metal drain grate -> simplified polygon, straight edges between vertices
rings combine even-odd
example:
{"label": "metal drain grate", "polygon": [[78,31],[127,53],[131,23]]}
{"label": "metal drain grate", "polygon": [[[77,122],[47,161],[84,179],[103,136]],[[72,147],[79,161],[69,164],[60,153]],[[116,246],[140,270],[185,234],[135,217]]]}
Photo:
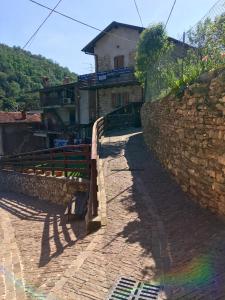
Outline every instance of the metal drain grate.
{"label": "metal drain grate", "polygon": [[129,278],[121,277],[117,282],[117,283],[111,292],[107,300],[143,300],[158,299],[158,297],[160,290],[160,286],[154,284],[146,283],[142,283]]}

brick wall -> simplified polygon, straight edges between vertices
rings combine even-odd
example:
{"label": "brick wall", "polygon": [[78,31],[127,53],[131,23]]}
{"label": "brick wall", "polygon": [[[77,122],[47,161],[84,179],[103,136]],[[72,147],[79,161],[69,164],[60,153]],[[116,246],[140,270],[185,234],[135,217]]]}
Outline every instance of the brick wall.
{"label": "brick wall", "polygon": [[86,180],[72,179],[52,177],[47,177],[42,175],[24,174],[19,173],[12,171],[0,170],[0,185],[1,191],[21,193],[30,196],[60,204],[66,204],[71,200],[73,196],[76,191],[86,191],[88,187],[88,183]]}
{"label": "brick wall", "polygon": [[162,163],[175,177],[183,189],[193,195],[193,198],[198,200],[202,206],[220,214],[225,216],[225,69],[221,69],[207,74],[203,74],[196,83],[190,86],[185,92],[183,97],[179,98],[171,95],[159,101],[153,102],[146,102],[143,107],[141,114],[145,140],[149,148],[153,150],[158,158]]}

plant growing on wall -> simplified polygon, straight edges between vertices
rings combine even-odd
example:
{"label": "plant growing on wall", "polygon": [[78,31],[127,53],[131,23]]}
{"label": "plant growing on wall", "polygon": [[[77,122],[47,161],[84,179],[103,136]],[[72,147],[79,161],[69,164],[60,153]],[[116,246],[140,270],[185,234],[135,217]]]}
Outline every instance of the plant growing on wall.
{"label": "plant growing on wall", "polygon": [[170,42],[162,24],[154,25],[144,31],[141,36],[137,47],[136,64],[136,76],[145,88],[145,96],[146,100],[157,100],[172,91],[178,94],[182,94],[185,88],[194,81],[204,72],[216,69],[225,64],[225,14],[219,16],[213,21],[208,18],[201,22],[199,22],[195,28],[187,32],[187,44]]}
{"label": "plant growing on wall", "polygon": [[[225,49],[225,14],[220,16],[219,16],[213,21],[208,18],[198,24],[195,29],[188,32],[187,35],[188,40],[188,44],[192,46],[187,52],[185,56],[182,60],[177,59],[176,63],[169,67],[168,70],[169,75],[168,78],[168,83],[171,90],[178,93],[184,89],[187,85],[193,82],[204,72],[210,71],[216,69],[225,64],[225,57],[224,53]],[[180,71],[177,73],[181,75],[178,77],[175,76],[177,68]]]}
{"label": "plant growing on wall", "polygon": [[166,54],[170,47],[167,36],[166,32],[165,32],[163,24],[159,23],[148,28],[143,31],[141,35],[137,46],[136,61],[136,70],[135,74],[137,78],[145,88],[149,90],[149,92],[146,91],[146,94],[150,93],[150,90],[152,90],[153,86],[149,89],[148,86],[152,84],[150,82],[159,83],[162,73],[160,62],[161,57]]}

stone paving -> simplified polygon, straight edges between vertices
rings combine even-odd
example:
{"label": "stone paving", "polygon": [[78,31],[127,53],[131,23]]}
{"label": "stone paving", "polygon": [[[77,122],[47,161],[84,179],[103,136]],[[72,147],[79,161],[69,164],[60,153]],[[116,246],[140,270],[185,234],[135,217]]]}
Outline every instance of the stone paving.
{"label": "stone paving", "polygon": [[[199,299],[214,300],[225,299],[225,223],[207,211],[202,209],[185,194],[163,169],[152,154],[148,152],[144,145],[141,132],[135,131],[114,133],[104,138],[101,157],[103,167],[107,201],[107,225],[95,233],[85,237],[83,224],[79,223],[63,224],[61,218],[62,208],[22,196],[8,195],[2,195],[0,202],[0,237],[3,242],[0,252],[1,263],[0,292],[1,299],[24,299],[24,289],[28,299],[73,300],[105,300],[109,291],[119,277],[124,276],[150,282],[159,282],[164,288],[161,293],[160,299]],[[12,280],[12,276],[20,280],[18,285]],[[5,270],[10,270],[10,281]],[[15,290],[19,286],[20,296]],[[8,298],[11,292],[13,298]]]}
{"label": "stone paving", "polygon": [[71,262],[76,259],[78,255],[84,251],[94,236],[85,236],[85,226],[84,222],[74,222],[66,225],[65,218],[62,218],[64,208],[60,206],[33,198],[20,195],[1,193],[0,206],[0,235],[1,239],[0,256],[0,269],[0,299],[14,300],[31,299],[45,299],[45,296],[70,266]]}

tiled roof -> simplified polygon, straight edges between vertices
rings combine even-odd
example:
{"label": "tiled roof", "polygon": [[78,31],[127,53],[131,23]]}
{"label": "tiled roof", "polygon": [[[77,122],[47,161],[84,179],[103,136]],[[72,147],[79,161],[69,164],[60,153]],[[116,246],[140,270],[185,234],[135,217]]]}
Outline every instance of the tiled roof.
{"label": "tiled roof", "polygon": [[11,123],[32,123],[41,122],[41,115],[36,113],[37,114],[32,114],[26,113],[26,117],[25,115],[23,119],[23,114],[20,112],[4,112],[0,111],[0,124]]}

